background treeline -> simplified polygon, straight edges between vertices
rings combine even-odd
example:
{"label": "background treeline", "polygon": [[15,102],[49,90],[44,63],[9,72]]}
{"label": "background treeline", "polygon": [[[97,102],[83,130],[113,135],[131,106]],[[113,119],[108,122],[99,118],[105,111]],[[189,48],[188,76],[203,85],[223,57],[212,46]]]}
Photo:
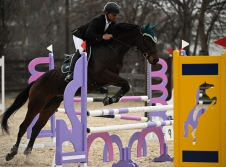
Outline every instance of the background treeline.
{"label": "background treeline", "polygon": [[[7,71],[11,69],[11,66],[17,66],[17,64],[8,63],[12,60],[23,60],[26,62],[40,56],[47,56],[49,51],[46,48],[51,44],[53,44],[54,57],[60,60],[64,58],[63,53],[74,53],[74,46],[72,38],[71,30],[85,23],[97,15],[101,14],[104,6],[109,1],[105,0],[45,0],[0,0],[0,55],[5,55],[7,63],[6,65]],[[168,57],[169,55],[166,50],[169,48],[176,49],[181,48],[181,39],[186,41],[191,44],[186,48],[188,55],[209,55],[213,45],[213,41],[226,35],[226,0],[114,0],[120,7],[121,13],[118,17],[117,22],[125,22],[143,25],[149,22],[152,24],[159,23],[155,30],[159,41],[158,46],[158,52],[160,57]],[[126,61],[122,72],[129,73],[135,68],[138,73],[145,73],[144,59],[139,53],[131,49],[125,57]],[[26,66],[27,69],[27,64],[19,65],[20,66]]]}

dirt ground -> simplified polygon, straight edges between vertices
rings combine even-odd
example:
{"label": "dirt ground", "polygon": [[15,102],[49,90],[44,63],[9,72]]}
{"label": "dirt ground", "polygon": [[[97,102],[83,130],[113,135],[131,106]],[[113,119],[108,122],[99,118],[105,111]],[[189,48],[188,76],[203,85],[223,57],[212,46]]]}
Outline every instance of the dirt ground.
{"label": "dirt ground", "polygon": [[[0,166],[7,167],[15,167],[19,166],[28,167],[50,167],[52,163],[54,152],[55,154],[55,147],[34,148],[31,155],[27,157],[23,155],[24,148],[19,148],[18,154],[10,161],[6,163],[5,157],[10,151],[11,147],[15,144],[19,126],[24,118],[27,110],[27,103],[9,120],[10,132],[10,136],[5,134],[0,131]],[[154,158],[159,156],[159,141],[147,141],[147,157],[140,158],[136,158],[136,141],[134,144],[132,150],[132,160],[137,163],[138,163],[140,167],[173,167],[173,162],[163,162],[161,163],[157,162],[153,162]],[[96,139],[93,143],[90,150],[89,155],[89,161],[88,166],[93,167],[111,167],[113,163],[119,162],[119,152],[117,146],[114,144],[115,157],[113,162],[103,162],[102,158],[104,142],[102,139]],[[131,107],[144,106],[144,102],[121,102],[109,106],[105,106],[101,103],[88,103],[88,110],[102,109],[106,108],[110,109],[116,108]],[[119,120],[115,119],[99,118],[89,118],[88,126],[102,126],[120,124],[139,123],[135,121]],[[135,132],[140,130],[128,130],[126,131],[120,131],[110,133],[112,134],[117,134],[121,138],[124,147],[126,147],[130,137]],[[56,113],[56,119],[64,119],[67,123],[69,127],[70,124],[66,114],[62,113]],[[173,141],[167,141],[168,147],[168,152],[171,157],[173,157]],[[6,109],[13,102],[13,98],[9,96],[6,100]],[[73,150],[72,146],[69,142],[68,146],[63,146],[63,151],[68,151]],[[37,139],[36,142],[37,143],[45,141],[49,141],[51,139],[43,138],[41,139]],[[26,143],[26,135],[24,135],[21,143]],[[79,164],[70,164],[70,167],[77,167]],[[75,104],[75,109],[79,109],[79,103]],[[132,114],[134,115],[143,116],[143,113]],[[48,122],[45,128],[48,128],[49,124]],[[63,108],[63,102],[60,107]]]}

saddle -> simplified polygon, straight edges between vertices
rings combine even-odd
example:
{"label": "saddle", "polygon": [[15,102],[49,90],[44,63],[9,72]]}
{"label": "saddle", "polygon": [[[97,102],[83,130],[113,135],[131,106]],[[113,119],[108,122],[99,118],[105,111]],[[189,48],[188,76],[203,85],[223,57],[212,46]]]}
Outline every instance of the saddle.
{"label": "saddle", "polygon": [[[61,69],[62,73],[68,73],[70,65],[71,59],[73,55],[74,54],[64,54],[65,58],[64,57],[63,66],[62,64]],[[89,63],[89,60],[91,56],[91,46],[87,46],[86,48],[87,56],[87,60]]]}
{"label": "saddle", "polygon": [[61,69],[62,73],[68,73],[70,65],[71,59],[73,55],[74,54],[64,54],[65,58],[64,57],[63,66],[62,64]]}

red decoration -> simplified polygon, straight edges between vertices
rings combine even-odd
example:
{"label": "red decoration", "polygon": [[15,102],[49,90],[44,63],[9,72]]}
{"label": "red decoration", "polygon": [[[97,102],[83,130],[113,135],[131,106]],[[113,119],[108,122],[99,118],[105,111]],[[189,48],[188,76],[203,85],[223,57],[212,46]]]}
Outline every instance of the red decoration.
{"label": "red decoration", "polygon": [[213,42],[216,44],[221,46],[226,47],[226,37],[224,37],[215,41]]}
{"label": "red decoration", "polygon": [[84,41],[81,45],[84,50],[85,52],[86,50],[86,41]]}
{"label": "red decoration", "polygon": [[168,48],[167,51],[169,54],[172,54],[173,50],[172,48]]}
{"label": "red decoration", "polygon": [[[166,51],[170,54],[172,54],[173,50],[172,48],[168,48]],[[183,48],[180,48],[179,51],[183,50]]]}

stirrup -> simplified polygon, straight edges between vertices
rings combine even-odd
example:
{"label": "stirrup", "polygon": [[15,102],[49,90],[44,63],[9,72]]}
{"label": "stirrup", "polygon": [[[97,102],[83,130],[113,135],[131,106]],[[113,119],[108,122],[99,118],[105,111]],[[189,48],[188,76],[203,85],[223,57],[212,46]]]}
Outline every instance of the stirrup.
{"label": "stirrup", "polygon": [[73,73],[68,73],[64,80],[66,82],[71,82],[69,81],[73,80]]}

